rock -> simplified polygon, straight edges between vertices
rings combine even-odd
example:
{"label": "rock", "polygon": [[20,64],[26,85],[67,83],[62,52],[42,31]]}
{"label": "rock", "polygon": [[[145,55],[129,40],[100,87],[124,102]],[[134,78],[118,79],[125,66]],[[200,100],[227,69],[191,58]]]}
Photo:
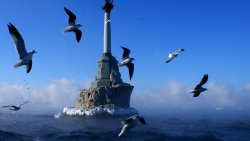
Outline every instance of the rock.
{"label": "rock", "polygon": [[75,106],[77,108],[92,108],[103,105],[107,105],[112,104],[116,107],[130,107],[130,98],[132,91],[134,87],[128,84],[124,83],[125,84],[121,84],[110,86],[105,86],[96,88],[92,88],[81,90],[80,97],[81,98],[76,101]]}

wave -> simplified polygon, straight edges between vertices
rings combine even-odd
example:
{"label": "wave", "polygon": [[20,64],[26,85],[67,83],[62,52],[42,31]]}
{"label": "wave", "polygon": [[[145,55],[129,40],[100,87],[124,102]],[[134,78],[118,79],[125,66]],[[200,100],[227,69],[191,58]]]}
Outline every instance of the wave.
{"label": "wave", "polygon": [[26,139],[28,138],[23,135],[12,132],[9,132],[0,130],[0,141],[7,141],[5,140],[18,141],[16,140],[21,141],[23,141],[28,140]]}
{"label": "wave", "polygon": [[87,140],[107,140],[114,141],[118,140],[145,141],[157,140],[166,141],[223,141],[250,140],[249,131],[250,133],[250,124],[249,120],[215,120],[207,119],[189,120],[180,118],[146,117],[147,125],[139,125],[136,127],[127,131],[122,137],[117,137],[121,129],[121,120],[112,118],[108,120],[107,119],[91,118],[54,118],[53,115],[47,116],[19,116],[14,120],[18,120],[14,125],[10,115],[1,117],[4,122],[0,122],[0,141],[64,141]]}
{"label": "wave", "polygon": [[250,124],[249,123],[241,122],[234,122],[236,123],[232,123],[228,126],[227,127],[228,129],[236,131],[244,131],[250,133]]}

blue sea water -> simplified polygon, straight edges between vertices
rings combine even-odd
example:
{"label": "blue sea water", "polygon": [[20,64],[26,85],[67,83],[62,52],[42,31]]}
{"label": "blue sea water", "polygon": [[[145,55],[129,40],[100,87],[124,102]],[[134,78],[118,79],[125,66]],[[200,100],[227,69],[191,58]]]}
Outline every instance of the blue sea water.
{"label": "blue sea water", "polygon": [[121,128],[121,119],[117,118],[110,119],[90,118],[74,118],[70,117],[64,118],[55,118],[54,115],[36,115],[18,114],[18,113],[13,116],[12,114],[0,114],[0,141],[88,141],[103,140],[114,141],[118,140],[127,141],[125,140],[134,141],[186,141],[250,141],[250,117],[232,118],[214,118],[202,117],[190,118],[191,115],[181,116],[183,115],[175,116],[155,116],[149,115],[144,117],[147,122],[146,126],[140,125],[127,132],[120,137],[117,136]]}

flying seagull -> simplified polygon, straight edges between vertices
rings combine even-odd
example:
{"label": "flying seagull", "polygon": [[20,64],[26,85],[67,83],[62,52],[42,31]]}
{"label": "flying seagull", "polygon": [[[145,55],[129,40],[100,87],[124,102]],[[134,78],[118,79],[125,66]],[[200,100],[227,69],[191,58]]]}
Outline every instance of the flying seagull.
{"label": "flying seagull", "polygon": [[169,54],[168,60],[165,62],[168,63],[176,57],[183,51],[184,51],[184,49],[180,49],[173,52],[174,53]]}
{"label": "flying seagull", "polygon": [[64,6],[64,10],[65,10],[69,17],[68,22],[68,26],[64,29],[64,33],[69,32],[75,32],[77,42],[79,43],[81,39],[82,34],[81,30],[78,29],[83,26],[80,25],[82,24],[75,24],[76,18],[75,14],[74,14],[69,10],[65,7]]}
{"label": "flying seagull", "polygon": [[142,117],[138,115],[133,115],[135,116],[132,116],[123,121],[122,120],[123,127],[121,131],[118,136],[120,137],[125,131],[134,127],[138,124],[139,120],[144,126],[146,123],[143,117]]}
{"label": "flying seagull", "polygon": [[17,51],[19,56],[20,62],[13,66],[16,68],[21,66],[24,65],[26,66],[26,72],[29,73],[31,71],[32,67],[32,58],[34,53],[38,53],[34,50],[30,52],[27,52],[26,50],[24,41],[22,37],[18,31],[12,23],[9,23],[8,26],[9,31],[13,40],[14,40],[16,48]]}
{"label": "flying seagull", "polygon": [[13,105],[7,106],[3,106],[0,108],[9,108],[9,110],[17,111],[21,109],[21,106],[29,102],[30,101],[27,101],[17,106]]}
{"label": "flying seagull", "polygon": [[196,85],[194,89],[189,92],[190,93],[194,94],[193,95],[193,97],[198,97],[199,96],[201,92],[208,90],[207,89],[202,87],[202,85],[204,85],[208,80],[208,74],[205,74],[199,84]]}
{"label": "flying seagull", "polygon": [[134,64],[131,62],[136,59],[132,58],[129,57],[130,51],[130,50],[126,48],[121,46],[121,47],[123,50],[123,56],[122,60],[123,58],[122,62],[119,63],[119,65],[120,67],[125,66],[127,66],[129,70],[129,72],[130,80],[131,80],[133,75],[134,69]]}

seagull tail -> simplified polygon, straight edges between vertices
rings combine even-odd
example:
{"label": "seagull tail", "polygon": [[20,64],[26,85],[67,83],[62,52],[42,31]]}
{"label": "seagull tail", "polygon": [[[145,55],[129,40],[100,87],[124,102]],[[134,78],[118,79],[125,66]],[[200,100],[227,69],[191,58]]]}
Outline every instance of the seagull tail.
{"label": "seagull tail", "polygon": [[23,65],[20,61],[19,63],[15,64],[14,67],[15,68],[17,68]]}

